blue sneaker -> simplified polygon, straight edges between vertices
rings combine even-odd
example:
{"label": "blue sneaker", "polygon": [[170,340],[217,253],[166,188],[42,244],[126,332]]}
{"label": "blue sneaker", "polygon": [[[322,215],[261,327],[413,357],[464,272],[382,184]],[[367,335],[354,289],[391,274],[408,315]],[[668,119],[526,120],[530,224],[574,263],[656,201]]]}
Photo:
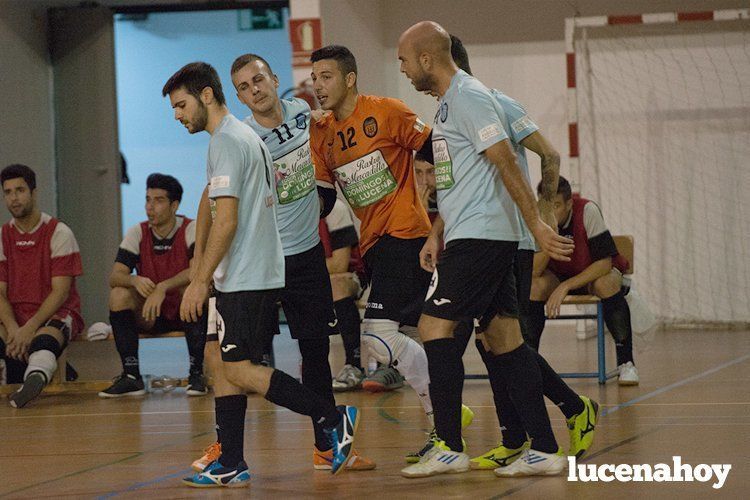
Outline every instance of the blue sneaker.
{"label": "blue sneaker", "polygon": [[335,427],[326,431],[330,437],[333,444],[333,458],[331,471],[334,475],[343,470],[353,450],[354,436],[356,432],[359,421],[359,413],[357,407],[340,405],[336,407],[342,417],[340,423]]}
{"label": "blue sneaker", "polygon": [[247,465],[244,461],[239,463],[236,468],[223,467],[217,460],[207,465],[203,472],[198,473],[183,479],[183,483],[191,487],[202,488],[223,487],[236,488],[249,486],[251,477]]}

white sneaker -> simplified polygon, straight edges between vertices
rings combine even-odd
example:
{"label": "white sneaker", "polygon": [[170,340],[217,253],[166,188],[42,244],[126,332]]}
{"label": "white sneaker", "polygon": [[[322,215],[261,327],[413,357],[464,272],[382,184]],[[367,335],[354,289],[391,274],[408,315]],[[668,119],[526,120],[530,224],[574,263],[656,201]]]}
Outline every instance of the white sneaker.
{"label": "white sneaker", "polygon": [[354,390],[360,388],[363,380],[365,377],[364,373],[358,368],[350,364],[346,364],[332,381],[332,387],[334,391],[339,392]]}
{"label": "white sneaker", "polygon": [[461,473],[470,471],[470,457],[465,453],[452,451],[445,445],[443,441],[436,441],[433,447],[423,455],[418,463],[409,466],[401,470],[401,476],[408,478],[418,478],[447,473]]}
{"label": "white sneaker", "polygon": [[634,386],[639,385],[639,378],[637,369],[632,362],[628,362],[623,364],[618,367],[619,372],[618,383],[621,386]]}
{"label": "white sneaker", "polygon": [[561,449],[555,454],[546,453],[526,448],[519,458],[509,465],[504,467],[500,467],[494,470],[495,476],[501,477],[535,476],[544,475],[559,475],[563,470],[567,462],[567,457],[563,454]]}

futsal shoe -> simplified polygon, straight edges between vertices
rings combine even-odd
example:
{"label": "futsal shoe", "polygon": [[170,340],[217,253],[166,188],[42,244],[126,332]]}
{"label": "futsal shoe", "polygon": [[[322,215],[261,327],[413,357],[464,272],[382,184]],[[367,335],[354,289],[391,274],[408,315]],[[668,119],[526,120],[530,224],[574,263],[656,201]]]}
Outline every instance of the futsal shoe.
{"label": "futsal shoe", "polygon": [[[344,466],[346,470],[359,471],[372,470],[376,468],[376,463],[367,458],[360,456],[356,450],[353,450],[349,458]],[[331,470],[333,461],[333,450],[320,451],[314,446],[313,457],[313,461],[314,469],[319,470]]]}
{"label": "futsal shoe", "polygon": [[570,440],[570,446],[568,455],[573,456],[579,459],[584,455],[591,445],[593,441],[595,428],[598,418],[598,403],[584,396],[579,396],[584,405],[584,410],[580,413],[567,420],[567,426],[569,430]]}
{"label": "futsal shoe", "polygon": [[183,479],[183,483],[191,487],[200,488],[213,488],[218,487],[237,488],[249,486],[251,477],[248,468],[247,464],[243,461],[233,468],[222,466],[218,460],[206,466],[203,472],[198,473]]}
{"label": "futsal shoe", "polygon": [[373,393],[396,390],[404,386],[404,379],[400,373],[394,368],[386,366],[381,366],[362,381],[362,386],[363,390]]}
{"label": "futsal shoe", "polygon": [[221,443],[216,442],[207,447],[204,451],[204,455],[192,463],[192,469],[198,472],[202,472],[211,462],[218,460],[221,455]]}
{"label": "futsal shoe", "polygon": [[353,450],[354,438],[359,422],[359,412],[357,408],[353,406],[340,405],[336,407],[341,416],[339,423],[334,428],[324,430],[333,442],[331,469],[332,474],[337,474],[343,470],[348,462]]}
{"label": "futsal shoe", "polygon": [[568,460],[560,448],[555,454],[541,452],[528,448],[524,449],[520,457],[508,466],[496,468],[494,472],[497,477],[512,477],[535,476],[557,475],[562,472]]}
{"label": "futsal shoe", "polygon": [[402,476],[408,478],[418,478],[449,473],[462,473],[470,470],[469,457],[466,453],[452,451],[442,440],[436,440],[430,450],[426,452],[419,462],[408,466],[401,471]]}
{"label": "futsal shoe", "polygon": [[191,397],[207,395],[208,389],[205,378],[202,374],[198,373],[199,374],[190,374],[188,380],[188,384],[186,388],[186,394]]}
{"label": "futsal shoe", "polygon": [[490,450],[484,454],[470,460],[470,467],[474,470],[493,470],[499,467],[505,467],[509,465],[519,458],[525,449],[529,447],[530,443],[526,441],[518,448],[507,448],[501,444],[497,447]]}
{"label": "futsal shoe", "polygon": [[106,389],[98,393],[98,396],[104,398],[117,398],[127,396],[141,396],[146,394],[145,386],[142,378],[137,378],[132,375],[123,373],[114,379],[112,385]]}
{"label": "futsal shoe", "polygon": [[332,383],[332,387],[335,392],[342,392],[354,390],[361,388],[364,377],[362,370],[352,365],[346,364],[333,380]]}
{"label": "futsal shoe", "polygon": [[618,385],[623,386],[635,386],[639,385],[639,377],[637,369],[634,365],[630,360],[629,362],[623,364],[618,367],[619,373],[618,381]]}
{"label": "futsal shoe", "polygon": [[[406,463],[416,463],[431,449],[435,442],[439,439],[435,430],[434,427],[428,435],[428,439],[422,448],[418,451],[407,454],[405,457]],[[468,427],[472,422],[474,417],[474,412],[467,405],[462,405],[461,410],[461,428],[464,429]],[[465,448],[466,443],[462,440]]]}
{"label": "futsal shoe", "polygon": [[22,408],[41,393],[47,382],[46,377],[43,373],[34,371],[30,373],[26,378],[22,386],[10,396],[10,404],[15,408]]}

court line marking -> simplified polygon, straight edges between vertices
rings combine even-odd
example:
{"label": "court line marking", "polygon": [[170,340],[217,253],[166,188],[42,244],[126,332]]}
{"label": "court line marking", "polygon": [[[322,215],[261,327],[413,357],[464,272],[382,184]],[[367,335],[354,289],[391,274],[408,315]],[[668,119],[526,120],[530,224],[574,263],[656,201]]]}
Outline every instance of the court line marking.
{"label": "court line marking", "polygon": [[125,489],[108,493],[97,497],[97,500],[103,500],[114,497],[122,493],[126,493],[134,491],[144,487],[150,486],[172,479],[195,472],[191,469],[185,469],[175,473],[159,477],[152,480],[133,484]]}

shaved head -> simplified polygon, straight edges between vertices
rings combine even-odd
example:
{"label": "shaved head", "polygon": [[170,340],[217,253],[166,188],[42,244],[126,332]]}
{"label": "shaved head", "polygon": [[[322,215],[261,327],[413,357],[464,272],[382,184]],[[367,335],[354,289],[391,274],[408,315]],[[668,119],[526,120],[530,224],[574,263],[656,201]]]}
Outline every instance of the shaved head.
{"label": "shaved head", "polygon": [[451,39],[449,33],[440,25],[431,21],[422,21],[408,28],[400,37],[398,48],[398,57],[401,62],[401,70],[412,82],[417,91],[430,92],[436,90],[441,75],[456,73],[457,69],[451,56]]}

